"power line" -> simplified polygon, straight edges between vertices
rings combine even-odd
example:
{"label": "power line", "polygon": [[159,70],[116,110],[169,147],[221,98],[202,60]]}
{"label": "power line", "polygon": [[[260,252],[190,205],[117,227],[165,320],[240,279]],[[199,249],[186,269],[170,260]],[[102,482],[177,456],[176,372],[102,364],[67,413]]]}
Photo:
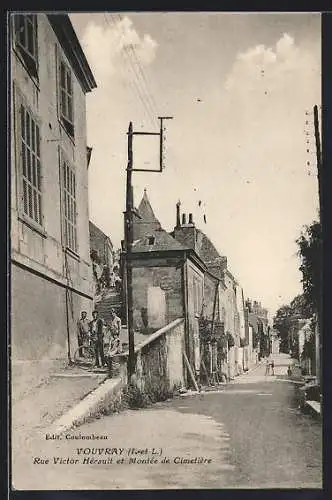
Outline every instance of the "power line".
{"label": "power line", "polygon": [[[152,109],[154,110],[154,114],[157,115],[156,111],[158,106],[157,105],[148,83],[147,78],[146,80],[145,74],[138,57],[135,50],[133,46],[131,44],[130,49],[134,56],[137,65],[141,76],[144,83],[147,91],[147,95],[148,95],[152,105]],[[123,16],[121,14],[116,14],[120,21],[122,21],[123,20]]]}
{"label": "power line", "polygon": [[[145,101],[142,95],[139,87],[136,83],[135,80],[132,79],[128,82],[130,86],[135,92],[135,97],[138,97],[142,104],[144,108],[145,112],[150,120],[152,120],[151,115],[149,109],[145,106]],[[105,14],[104,13],[105,20],[109,26],[113,29],[111,26],[109,21]],[[124,78],[124,80],[128,80],[124,76],[124,74],[122,70],[122,68],[120,65],[120,70]],[[111,18],[114,28],[117,29],[116,25],[113,19],[114,18]]]}
{"label": "power line", "polygon": [[[128,55],[126,49],[125,51],[125,55],[127,60],[129,61],[130,67],[134,76],[135,77],[128,82],[132,84],[132,88],[135,89],[137,97],[138,97],[142,104],[152,124],[154,125],[155,120],[151,111],[147,106],[146,100],[144,95],[142,93],[141,89],[139,85],[139,80]],[[104,14],[105,20],[109,26],[113,29],[105,13]],[[117,29],[117,26],[113,18],[114,17],[110,17],[111,20],[114,28]],[[121,36],[122,40],[124,37],[124,33],[122,33]],[[124,49],[128,48],[124,44]]]}
{"label": "power line", "polygon": [[[142,80],[145,84],[145,90],[147,98],[146,103],[149,107],[155,122],[157,124],[155,117],[157,114],[156,107],[153,102],[153,97],[151,96],[145,76],[134,48],[132,45],[125,45],[124,43],[123,48],[124,50],[132,70],[136,77],[139,82],[139,73],[137,72],[133,60],[129,51],[129,49],[134,56],[136,61],[136,63],[142,77]],[[123,18],[118,14],[119,23],[123,21]],[[114,26],[116,27],[116,23],[112,14],[110,14],[114,22]],[[124,38],[124,31],[123,36]]]}

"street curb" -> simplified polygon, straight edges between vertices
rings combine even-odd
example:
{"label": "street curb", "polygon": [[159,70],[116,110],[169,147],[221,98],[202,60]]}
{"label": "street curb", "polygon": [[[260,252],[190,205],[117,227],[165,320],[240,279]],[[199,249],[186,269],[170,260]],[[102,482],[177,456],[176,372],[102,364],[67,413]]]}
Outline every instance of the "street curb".
{"label": "street curb", "polygon": [[[315,401],[306,400],[304,404],[304,409],[316,418],[319,419],[321,419],[321,409],[319,403],[318,403]],[[317,405],[319,405],[319,408],[317,408]]]}
{"label": "street curb", "polygon": [[259,362],[258,364],[249,370],[244,373],[243,375],[246,375],[259,368],[263,363],[264,362]]}
{"label": "street curb", "polygon": [[121,390],[123,386],[121,378],[116,378],[114,379],[107,379],[94,390],[86,396],[76,405],[54,422],[49,430],[49,433],[60,434],[72,428],[81,425],[86,419],[91,418],[100,413],[104,409],[115,403],[117,399],[121,398]]}
{"label": "street curb", "polygon": [[240,377],[244,377],[246,376],[250,373],[254,371],[260,367],[263,363],[264,362],[259,362],[258,364],[249,370],[239,375],[235,376],[235,378],[234,379],[229,382],[234,382],[238,380],[242,378]]}

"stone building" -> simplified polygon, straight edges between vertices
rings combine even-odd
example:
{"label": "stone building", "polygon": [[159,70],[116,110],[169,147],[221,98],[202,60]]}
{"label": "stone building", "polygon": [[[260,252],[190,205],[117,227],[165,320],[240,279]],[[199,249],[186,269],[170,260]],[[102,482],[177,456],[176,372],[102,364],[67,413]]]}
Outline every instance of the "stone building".
{"label": "stone building", "polygon": [[198,373],[200,369],[200,356],[198,319],[202,308],[204,275],[205,267],[201,259],[193,250],[177,241],[163,229],[155,215],[145,192],[138,209],[139,217],[135,215],[133,224],[134,240],[132,256],[133,276],[133,300],[134,328],[139,332],[151,333],[179,318],[185,318],[185,351],[192,366]]}
{"label": "stone building", "polygon": [[97,86],[68,15],[39,13],[35,14],[15,14],[10,17],[11,36],[10,40],[11,148],[11,343],[13,360],[68,360],[76,348],[76,321],[82,309],[89,311],[92,303],[92,274],[90,259],[88,202],[88,163],[92,148],[87,148],[86,131],[86,94]]}
{"label": "stone building", "polygon": [[214,324],[217,336],[227,332],[234,340],[234,344],[229,345],[231,376],[237,372],[236,363],[242,364],[242,359],[238,361],[240,345],[240,338],[245,336],[243,295],[241,287],[227,268],[227,259],[218,252],[210,240],[200,229],[196,228],[191,213],[186,220],[186,214],[180,214],[180,203],[176,208],[176,225],[171,233],[165,232],[155,215],[145,192],[138,209],[139,217],[134,215],[133,231],[134,235],[133,254],[134,321],[136,330],[149,332],[164,326],[178,317],[185,317],[186,349],[189,359],[197,374],[201,368],[201,353],[199,323],[202,316]]}
{"label": "stone building", "polygon": [[248,311],[248,320],[249,324],[252,328],[253,342],[253,346],[257,351],[258,356],[261,357],[268,356],[270,352],[270,329],[268,319],[268,313],[267,309],[263,308],[260,302],[256,300],[252,301],[249,299],[247,299],[246,304]]}
{"label": "stone building", "polygon": [[96,293],[98,293],[104,288],[108,288],[110,285],[110,277],[115,261],[115,254],[112,243],[109,237],[102,231],[91,221],[89,221],[90,249],[90,255],[91,259]]}

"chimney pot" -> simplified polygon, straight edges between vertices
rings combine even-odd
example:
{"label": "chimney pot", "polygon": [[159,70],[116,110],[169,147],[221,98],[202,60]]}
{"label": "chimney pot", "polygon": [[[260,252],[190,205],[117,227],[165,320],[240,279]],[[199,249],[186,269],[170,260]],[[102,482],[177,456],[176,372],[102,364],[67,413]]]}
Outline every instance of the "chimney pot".
{"label": "chimney pot", "polygon": [[181,223],[180,222],[180,206],[181,204],[179,200],[176,205],[176,227],[180,227]]}
{"label": "chimney pot", "polygon": [[193,214],[191,213],[189,213],[189,218],[188,222],[189,224],[193,224]]}
{"label": "chimney pot", "polygon": [[182,215],[182,225],[186,225],[186,215],[184,212]]}

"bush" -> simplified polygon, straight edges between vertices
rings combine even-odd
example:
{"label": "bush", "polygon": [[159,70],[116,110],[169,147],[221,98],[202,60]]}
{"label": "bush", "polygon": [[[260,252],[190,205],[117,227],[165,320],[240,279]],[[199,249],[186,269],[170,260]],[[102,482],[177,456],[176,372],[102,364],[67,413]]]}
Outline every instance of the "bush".
{"label": "bush", "polygon": [[248,340],[244,338],[240,338],[240,347],[243,348],[249,345]]}
{"label": "bush", "polygon": [[127,386],[123,393],[123,402],[128,408],[133,409],[145,408],[152,404],[156,402],[165,401],[170,398],[174,397],[174,393],[177,389],[175,386],[172,392],[168,389],[165,383],[146,386],[144,390],[141,390],[138,386],[134,384]]}
{"label": "bush", "polygon": [[235,342],[234,338],[232,334],[228,332],[227,334],[228,346],[229,348],[234,347],[235,343]]}
{"label": "bush", "polygon": [[123,400],[125,405],[132,409],[146,408],[151,402],[151,401],[147,394],[139,389],[136,385],[128,385],[123,392]]}

